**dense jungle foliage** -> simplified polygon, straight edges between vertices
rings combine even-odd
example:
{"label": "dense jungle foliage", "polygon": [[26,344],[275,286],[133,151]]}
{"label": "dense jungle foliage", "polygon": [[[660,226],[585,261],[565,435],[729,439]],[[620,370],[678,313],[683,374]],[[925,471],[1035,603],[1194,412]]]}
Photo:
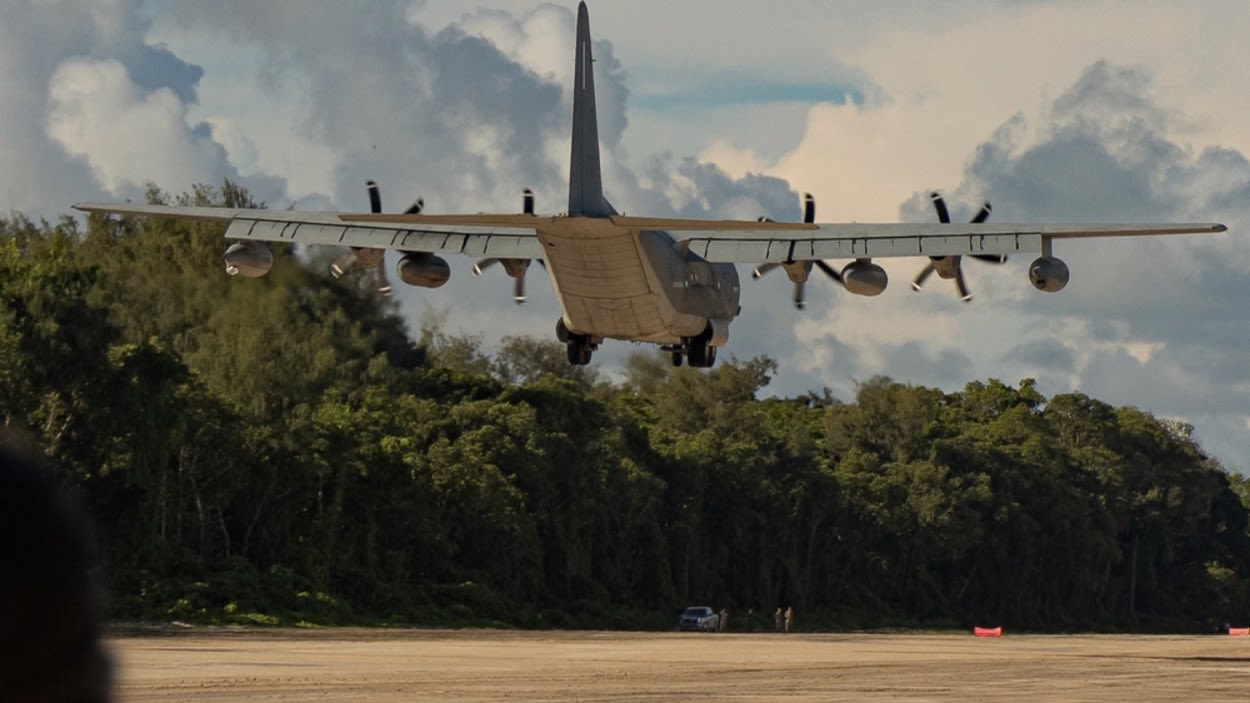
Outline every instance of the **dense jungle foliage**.
{"label": "dense jungle foliage", "polygon": [[[672,627],[682,606],[696,602],[740,613],[794,605],[798,627],[964,626],[976,623],[1043,629],[1198,629],[1223,621],[1250,622],[1250,545],[1247,483],[1201,452],[1184,425],[1073,393],[1046,398],[1030,382],[974,381],[953,394],[878,378],[864,380],[849,403],[819,392],[791,399],[756,399],[776,367],[768,358],[723,361],[711,371],[672,368],[664,355],[638,352],[619,381],[568,363],[554,339],[511,338],[491,357],[474,340],[431,323],[411,339],[393,304],[373,294],[364,276],[331,279],[321,258],[305,263],[277,248],[274,270],[262,280],[231,280],[221,272],[222,226],[136,219],[33,223],[17,215],[0,222],[0,412],[78,492],[95,520],[115,618],[275,623],[501,624],[528,627]],[[228,183],[177,199],[190,204],[248,204],[248,195]]]}

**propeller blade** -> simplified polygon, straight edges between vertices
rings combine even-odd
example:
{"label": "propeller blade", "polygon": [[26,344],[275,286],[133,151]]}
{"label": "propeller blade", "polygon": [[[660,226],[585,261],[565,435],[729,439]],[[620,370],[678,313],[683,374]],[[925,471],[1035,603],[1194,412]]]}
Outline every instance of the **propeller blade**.
{"label": "propeller blade", "polygon": [[799,282],[794,284],[793,295],[793,301],[797,309],[802,310],[806,307],[805,296],[805,282]]}
{"label": "propeller blade", "polygon": [[[963,274],[960,256],[954,256],[952,262],[945,262],[953,265],[955,282],[961,301],[968,302],[972,300],[972,296],[968,290]],[[950,223],[949,211],[943,197],[937,192],[931,192],[930,197],[940,223]],[[936,271],[935,264],[931,260],[912,283],[913,290],[919,291],[925,280]],[[987,200],[970,221],[974,224],[980,224],[985,222],[989,217],[992,211],[991,205]],[[998,264],[1004,263],[1008,257],[1004,255],[968,255],[974,258],[987,263]],[[946,277],[948,270],[944,267],[942,275]]]}
{"label": "propeller blade", "polygon": [[515,278],[514,279],[514,293],[513,297],[515,302],[519,305],[526,302],[525,285],[525,276],[520,276]]}
{"label": "propeller blade", "polygon": [[960,300],[964,302],[970,302],[973,298],[966,285],[961,266],[957,265],[955,271],[955,284],[960,297]]}
{"label": "propeller blade", "polygon": [[387,297],[391,296],[393,289],[386,274],[384,262],[380,260],[378,266],[374,270],[376,289],[379,295],[383,297]]}
{"label": "propeller blade", "polygon": [[379,187],[375,181],[371,179],[367,181],[367,188],[371,212],[377,214],[382,211]]}
{"label": "propeller blade", "polygon": [[535,211],[535,200],[533,191],[527,187],[523,192],[523,213],[529,215],[534,215]]}
{"label": "propeller blade", "polygon": [[807,192],[804,196],[804,213],[803,222],[810,224],[815,222],[815,201],[813,195]]}
{"label": "propeller blade", "polygon": [[950,219],[949,212],[942,196],[938,192],[933,192],[930,196],[934,207],[937,212],[939,222],[944,223],[950,223]]}
{"label": "propeller blade", "polygon": [[833,268],[823,260],[816,260],[812,263],[823,272],[832,279],[842,284],[842,278],[839,272]]}
{"label": "propeller blade", "polygon": [[357,257],[354,251],[349,249],[346,253],[337,258],[331,263],[330,268],[331,273],[334,278],[340,278],[357,262]]}
{"label": "propeller blade", "polygon": [[926,265],[913,281],[911,285],[914,291],[919,291],[921,288],[924,282],[936,269],[933,263],[929,261]]}
{"label": "propeller blade", "polygon": [[480,276],[483,271],[499,263],[499,259],[495,258],[487,258],[477,262],[474,266],[473,271],[475,276]]}
{"label": "propeller blade", "polygon": [[758,279],[781,265],[778,263],[764,263],[755,268],[752,273],[753,278]]}

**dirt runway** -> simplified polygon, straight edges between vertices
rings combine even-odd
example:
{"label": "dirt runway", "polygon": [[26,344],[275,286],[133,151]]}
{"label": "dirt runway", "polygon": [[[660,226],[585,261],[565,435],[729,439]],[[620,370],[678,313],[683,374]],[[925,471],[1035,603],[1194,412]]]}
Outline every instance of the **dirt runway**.
{"label": "dirt runway", "polygon": [[1113,701],[1239,700],[1250,694],[1250,638],[1219,636],[1007,636],[1000,639],[976,639],[969,635],[896,634],[720,634],[386,630],[194,630],[173,635],[112,638],[111,647],[119,666],[119,701],[325,701],[368,702],[445,700],[468,701],[856,701],[865,700],[920,701],[948,700]]}

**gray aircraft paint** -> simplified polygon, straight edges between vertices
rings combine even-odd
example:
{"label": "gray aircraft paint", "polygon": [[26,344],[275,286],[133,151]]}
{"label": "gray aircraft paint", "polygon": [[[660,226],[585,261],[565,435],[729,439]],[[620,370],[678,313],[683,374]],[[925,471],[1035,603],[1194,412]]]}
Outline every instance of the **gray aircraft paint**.
{"label": "gray aircraft paint", "polygon": [[[618,216],[603,194],[594,91],[593,58],[587,7],[579,4],[575,51],[572,133],[568,213],[551,217],[526,213],[457,215],[315,212],[78,202],[74,207],[88,212],[229,222],[225,237],[251,245],[231,248],[235,272],[263,275],[264,241],[399,250],[415,268],[404,280],[428,287],[442,285],[451,271],[438,253],[513,261],[509,274],[524,273],[526,260],[542,259],[562,309],[562,329],[590,348],[607,338],[666,344],[677,362],[696,351],[709,363],[728,339],[729,322],[739,313],[740,284],[735,264],[782,264],[791,277],[804,278],[814,262],[848,259],[866,264],[871,258],[918,257],[932,262],[937,272],[954,270],[945,257],[1041,254],[1029,269],[1028,278],[1038,290],[1058,291],[1067,280],[1067,270],[1051,251],[1055,239],[1224,232],[1219,223],[1123,224],[793,223]],[[859,294],[879,294],[881,286],[867,286]],[[573,363],[585,363],[590,357],[584,354]]]}
{"label": "gray aircraft paint", "polygon": [[587,7],[583,1],[579,6],[576,32],[572,139],[571,152],[568,214],[572,216],[607,217],[617,213],[603,195],[594,82],[593,55]]}
{"label": "gray aircraft paint", "polygon": [[729,323],[738,313],[740,285],[734,264],[714,264],[680,247],[666,232],[595,226],[617,213],[603,195],[596,114],[592,47],[586,3],[579,5],[576,38],[568,219],[553,227],[539,226],[535,229],[542,244],[546,268],[561,305],[564,324],[569,330],[598,340],[610,338],[679,345],[689,338],[704,336],[712,346],[721,346],[727,341]]}

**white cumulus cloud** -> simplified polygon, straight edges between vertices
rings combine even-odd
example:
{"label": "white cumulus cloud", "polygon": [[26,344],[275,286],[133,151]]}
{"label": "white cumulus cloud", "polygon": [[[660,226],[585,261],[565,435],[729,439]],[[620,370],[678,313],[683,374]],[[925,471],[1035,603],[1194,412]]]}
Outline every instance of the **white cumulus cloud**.
{"label": "white cumulus cloud", "polygon": [[69,59],[60,65],[50,78],[49,93],[48,136],[68,153],[86,159],[94,176],[105,189],[115,194],[121,193],[125,186],[139,187],[150,180],[175,193],[187,190],[195,183],[212,182],[223,172],[226,151],[212,137],[206,124],[197,130],[186,122],[186,106],[171,89],[161,88],[144,93],[130,78],[124,65],[116,60]]}

